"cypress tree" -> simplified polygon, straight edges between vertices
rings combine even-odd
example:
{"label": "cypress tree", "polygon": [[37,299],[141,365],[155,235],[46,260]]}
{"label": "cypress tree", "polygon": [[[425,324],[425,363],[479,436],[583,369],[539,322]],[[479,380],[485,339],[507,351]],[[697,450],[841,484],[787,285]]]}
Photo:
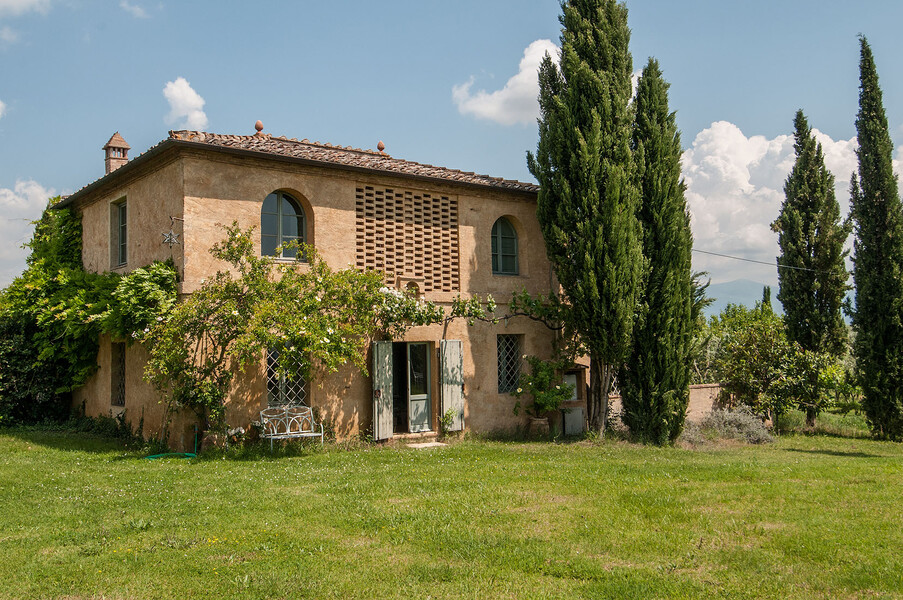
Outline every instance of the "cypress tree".
{"label": "cypress tree", "polygon": [[657,61],[650,58],[638,83],[635,105],[635,122],[632,139],[640,195],[639,220],[643,230],[642,244],[643,254],[649,264],[648,280],[641,301],[641,310],[633,328],[633,348],[618,378],[623,406],[622,418],[634,437],[651,443],[664,444],[675,440],[682,430],[688,404],[692,362],[690,357],[694,331],[691,262],[692,238],[680,167],[681,145],[674,114],[668,107],[668,84],[664,81]]}
{"label": "cypress tree", "polygon": [[854,273],[856,304],[853,322],[856,332],[854,348],[859,378],[863,391],[863,406],[873,433],[882,438],[903,439],[903,212],[891,160],[892,147],[873,55],[866,39],[861,36],[859,111],[856,122],[858,138],[858,181],[854,174],[851,187],[851,210],[855,222]]}
{"label": "cypress tree", "polygon": [[607,427],[608,395],[613,375],[629,351],[636,301],[644,268],[636,210],[638,200],[630,142],[632,118],[630,109],[632,61],[628,48],[630,34],[626,7],[613,0],[570,0],[562,5],[561,66],[557,67],[547,54],[539,72],[541,117],[536,155],[528,153],[528,166],[540,185],[537,214],[549,257],[571,309],[572,324],[582,339],[590,356],[590,397],[587,404],[590,427],[599,433]]}
{"label": "cypress tree", "polygon": [[779,300],[783,303],[785,327],[789,340],[812,352],[827,352],[835,356],[842,356],[846,350],[847,332],[841,310],[847,286],[848,275],[844,262],[847,252],[842,248],[850,230],[841,220],[839,205],[835,197],[833,175],[826,168],[821,144],[817,143],[801,109],[795,115],[795,164],[784,185],[785,198],[779,216],[771,226],[778,234],[781,254],[778,258]]}

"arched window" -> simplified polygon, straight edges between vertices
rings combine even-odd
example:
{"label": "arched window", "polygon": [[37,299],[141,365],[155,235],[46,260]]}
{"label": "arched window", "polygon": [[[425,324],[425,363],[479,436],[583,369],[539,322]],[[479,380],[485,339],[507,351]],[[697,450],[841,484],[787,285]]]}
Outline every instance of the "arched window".
{"label": "arched window", "polygon": [[295,258],[297,254],[297,248],[285,248],[279,253],[277,248],[295,240],[300,244],[306,242],[306,219],[303,209],[298,201],[288,194],[283,192],[275,192],[268,195],[264,201],[261,212],[261,254],[286,258]]}
{"label": "arched window", "polygon": [[517,234],[513,226],[507,218],[501,217],[493,225],[491,233],[492,241],[491,245],[492,253],[492,274],[509,275],[519,275],[518,258],[518,245]]}

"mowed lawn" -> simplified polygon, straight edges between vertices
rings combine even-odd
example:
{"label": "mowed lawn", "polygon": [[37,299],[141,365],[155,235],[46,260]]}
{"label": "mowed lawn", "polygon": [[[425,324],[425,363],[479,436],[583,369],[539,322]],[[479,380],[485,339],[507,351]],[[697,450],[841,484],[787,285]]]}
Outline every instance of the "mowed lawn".
{"label": "mowed lawn", "polygon": [[768,446],[731,445],[707,450],[642,447],[618,442],[557,444],[463,441],[441,448],[374,447],[354,450],[326,449],[291,455],[148,461],[108,440],[77,434],[7,430],[0,433],[0,598],[648,598],[903,598],[903,445],[860,439],[790,436]]}

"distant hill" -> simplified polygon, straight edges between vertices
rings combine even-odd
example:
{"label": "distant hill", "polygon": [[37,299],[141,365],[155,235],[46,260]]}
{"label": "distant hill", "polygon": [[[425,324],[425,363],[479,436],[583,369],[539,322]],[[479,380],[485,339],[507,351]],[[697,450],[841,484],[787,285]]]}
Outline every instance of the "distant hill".
{"label": "distant hill", "polygon": [[[718,315],[728,304],[744,305],[750,308],[754,307],[756,302],[761,301],[763,290],[766,284],[745,279],[740,279],[723,283],[710,285],[707,290],[707,297],[715,299],[705,311],[706,316]],[[783,314],[783,308],[781,303],[777,298],[778,288],[775,284],[771,289],[772,307],[776,313]],[[852,303],[855,295],[851,289],[847,294],[847,300]],[[844,320],[850,324],[850,319],[848,315],[844,314]]]}
{"label": "distant hill", "polygon": [[[766,284],[745,279],[738,280],[710,285],[707,290],[707,296],[716,300],[706,309],[705,314],[709,316],[718,314],[729,304],[744,305],[751,308],[762,299],[763,289]],[[776,312],[782,313],[782,305],[777,299],[777,286],[771,286],[772,306]]]}

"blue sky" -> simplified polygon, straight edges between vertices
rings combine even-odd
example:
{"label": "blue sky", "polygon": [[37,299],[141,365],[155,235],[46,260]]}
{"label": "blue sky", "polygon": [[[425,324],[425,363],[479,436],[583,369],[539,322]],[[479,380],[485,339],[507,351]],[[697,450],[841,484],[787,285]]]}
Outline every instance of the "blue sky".
{"label": "blue sky", "polygon": [[[258,118],[272,134],[371,148],[381,139],[394,157],[531,181],[523,155],[536,144],[534,69],[541,52],[559,42],[558,1],[552,0],[417,2],[181,2],[150,0],[0,0],[0,286],[23,269],[24,252],[17,247],[31,235],[26,222],[37,217],[49,194],[71,193],[104,173],[101,147],[114,131],[120,131],[136,155],[166,137],[168,129],[195,128],[221,133],[251,134]],[[791,125],[795,109],[803,107],[823,142],[844,211],[853,157],[858,90],[858,33],[866,34],[875,53],[893,139],[903,143],[903,41],[903,3],[877,0],[866,2],[812,1],[628,0],[635,70],[641,69],[649,55],[657,57],[671,86],[671,107],[676,110],[686,152],[683,159],[697,248],[772,262],[777,251],[775,236],[767,228],[780,206],[783,182],[792,163]],[[774,268],[697,255],[694,266],[709,270],[715,283],[743,277],[774,284]]]}

